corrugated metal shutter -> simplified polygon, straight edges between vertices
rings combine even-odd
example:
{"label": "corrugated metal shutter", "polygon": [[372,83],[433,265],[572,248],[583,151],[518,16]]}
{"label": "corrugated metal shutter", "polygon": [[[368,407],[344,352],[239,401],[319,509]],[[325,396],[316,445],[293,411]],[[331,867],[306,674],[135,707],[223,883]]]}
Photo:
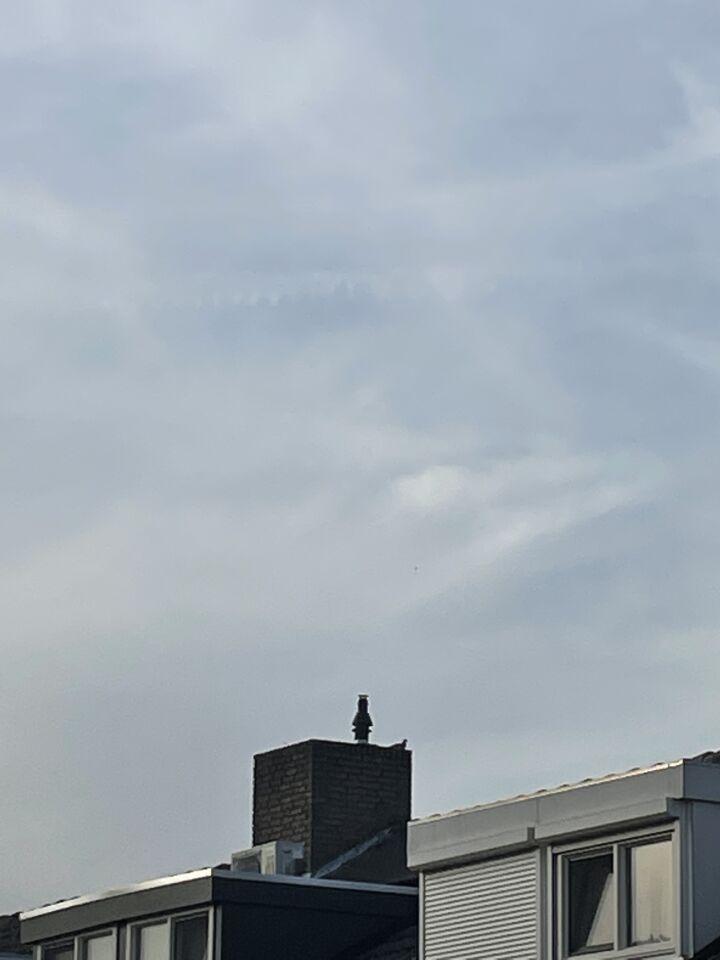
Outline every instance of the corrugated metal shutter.
{"label": "corrugated metal shutter", "polygon": [[485,862],[428,874],[424,878],[423,914],[425,960],[538,960],[538,928],[539,864],[536,852],[520,856]]}

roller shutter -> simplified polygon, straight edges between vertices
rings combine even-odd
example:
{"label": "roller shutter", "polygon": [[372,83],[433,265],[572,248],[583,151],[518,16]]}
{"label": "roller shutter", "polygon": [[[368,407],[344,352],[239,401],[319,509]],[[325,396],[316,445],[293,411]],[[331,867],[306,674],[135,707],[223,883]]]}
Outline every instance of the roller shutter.
{"label": "roller shutter", "polygon": [[458,868],[425,874],[423,900],[424,960],[538,960],[539,864],[537,853],[469,865]]}

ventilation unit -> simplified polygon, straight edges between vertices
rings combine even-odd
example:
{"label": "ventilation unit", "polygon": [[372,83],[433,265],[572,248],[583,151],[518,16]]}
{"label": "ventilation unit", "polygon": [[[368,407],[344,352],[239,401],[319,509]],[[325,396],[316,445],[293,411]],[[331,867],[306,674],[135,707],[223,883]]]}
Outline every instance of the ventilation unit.
{"label": "ventilation unit", "polygon": [[303,873],[305,868],[304,843],[282,840],[278,840],[263,844],[232,854],[231,865],[233,871],[248,873],[257,873],[267,875],[282,875],[297,876]]}

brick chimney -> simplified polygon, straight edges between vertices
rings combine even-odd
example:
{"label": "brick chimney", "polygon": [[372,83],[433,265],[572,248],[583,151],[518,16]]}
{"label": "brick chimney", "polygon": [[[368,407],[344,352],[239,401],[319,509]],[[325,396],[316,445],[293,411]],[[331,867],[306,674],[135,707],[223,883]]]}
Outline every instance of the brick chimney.
{"label": "brick chimney", "polygon": [[353,743],[312,739],[256,755],[254,761],[253,844],[257,845],[281,839],[302,842],[305,846],[306,870],[314,875],[383,882],[405,879],[407,875],[405,859],[405,826],[411,815],[411,751],[405,749],[405,742],[388,747],[362,742]]}

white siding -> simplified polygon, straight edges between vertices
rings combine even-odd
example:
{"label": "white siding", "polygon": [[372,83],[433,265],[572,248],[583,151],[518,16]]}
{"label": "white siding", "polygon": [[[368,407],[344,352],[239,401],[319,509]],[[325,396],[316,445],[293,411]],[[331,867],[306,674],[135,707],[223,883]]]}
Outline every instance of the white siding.
{"label": "white siding", "polygon": [[538,960],[539,874],[539,860],[537,852],[424,874],[423,920],[424,960]]}

